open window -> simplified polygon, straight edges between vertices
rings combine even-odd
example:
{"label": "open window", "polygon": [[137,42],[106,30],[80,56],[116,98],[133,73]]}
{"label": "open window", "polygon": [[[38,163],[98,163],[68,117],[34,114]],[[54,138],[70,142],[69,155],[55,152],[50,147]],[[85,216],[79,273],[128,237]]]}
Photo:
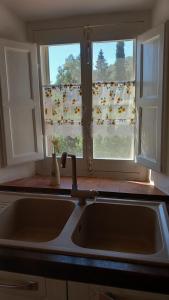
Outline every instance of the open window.
{"label": "open window", "polygon": [[46,153],[49,157],[53,151],[51,141],[54,136],[60,139],[60,152],[65,151],[76,154],[79,160],[79,170],[83,165],[87,166],[86,173],[99,176],[113,176],[117,179],[131,179],[144,180],[148,174],[144,166],[159,171],[161,170],[161,149],[163,124],[163,94],[162,90],[163,84],[164,25],[142,35],[136,39],[129,36],[117,38],[113,38],[112,31],[105,31],[93,28],[85,28],[81,39],[70,42],[71,38],[58,43],[41,46],[41,60],[43,88],[43,105],[44,109]]}
{"label": "open window", "polygon": [[131,170],[134,159],[134,152],[135,116],[135,69],[135,40],[131,39],[126,39],[124,40],[113,40],[92,42],[92,122],[92,147],[93,169],[99,172],[102,170],[111,170],[124,172],[124,164],[126,169]]}
{"label": "open window", "polygon": [[59,156],[64,152],[75,154],[78,158],[83,158],[83,145],[82,122],[82,99],[81,76],[81,66],[80,43],[74,43],[70,44],[52,45],[44,48],[42,51],[46,51],[48,55],[48,69],[47,80],[48,84],[43,84],[42,88],[43,90],[44,117],[45,123],[45,138],[46,152],[47,156],[51,156],[53,149],[52,144],[52,140],[55,136],[58,140],[60,145],[58,154]]}
{"label": "open window", "polygon": [[[161,26],[153,29],[137,38],[131,34],[123,36],[122,31],[119,37],[113,32],[114,28],[89,27],[77,30],[59,31],[57,36],[48,44],[40,46],[43,101],[43,113],[44,117],[46,156],[50,156],[52,152],[52,146],[51,141],[54,136],[58,138],[61,146],[59,156],[63,150],[76,154],[78,158],[78,168],[79,174],[87,175],[108,176],[118,179],[145,180],[147,167],[157,171],[162,171],[162,158],[164,159],[164,145],[166,113],[163,89],[165,84],[164,75],[164,67],[166,59],[164,51],[164,38],[166,26]],[[37,55],[37,49],[35,44],[19,43],[11,41],[0,40],[0,73],[1,81],[0,140],[3,148],[0,157],[0,162],[9,165],[43,158],[42,133],[39,100],[39,89]],[[137,71],[135,76],[135,66]]]}
{"label": "open window", "polygon": [[154,29],[153,29],[138,37],[137,42],[137,96],[136,100],[138,117],[138,127],[137,136],[138,140],[137,157],[138,162],[155,171],[162,171],[162,155],[164,159],[164,152],[163,152],[166,142],[164,138],[166,131],[164,121],[165,107],[164,90],[164,25],[162,25]]}

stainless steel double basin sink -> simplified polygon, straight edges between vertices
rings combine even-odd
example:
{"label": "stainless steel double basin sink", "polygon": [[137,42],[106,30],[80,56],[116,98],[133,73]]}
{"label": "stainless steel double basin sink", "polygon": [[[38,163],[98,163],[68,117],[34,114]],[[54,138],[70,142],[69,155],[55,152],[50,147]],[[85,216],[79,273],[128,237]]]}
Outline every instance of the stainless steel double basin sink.
{"label": "stainless steel double basin sink", "polygon": [[73,255],[85,256],[116,260],[142,262],[148,263],[169,264],[169,220],[165,204],[162,202],[111,199],[97,198],[96,202],[88,201],[86,205],[82,207],[79,206],[77,200],[65,196],[48,198],[31,196],[32,197],[23,197],[9,202],[4,209],[0,211],[0,246],[7,246],[38,250]]}

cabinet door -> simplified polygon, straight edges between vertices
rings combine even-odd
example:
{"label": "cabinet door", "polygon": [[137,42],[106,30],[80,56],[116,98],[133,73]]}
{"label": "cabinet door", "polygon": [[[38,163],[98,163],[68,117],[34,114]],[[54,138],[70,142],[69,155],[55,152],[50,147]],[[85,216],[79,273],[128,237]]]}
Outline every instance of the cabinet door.
{"label": "cabinet door", "polygon": [[67,288],[66,281],[64,281],[53,279],[44,278],[42,277],[15,273],[0,271],[0,299],[7,300],[57,300],[55,299],[62,300],[67,300]]}
{"label": "cabinet door", "polygon": [[46,282],[47,296],[47,300],[67,300],[67,286],[66,281],[59,280],[53,279],[46,279],[45,282]]}
{"label": "cabinet door", "polygon": [[0,69],[1,91],[2,104],[1,108],[2,112],[1,120],[1,124],[3,124],[4,137],[0,137],[3,139],[3,145],[4,161],[6,165],[11,165],[43,158],[43,150],[41,122],[40,100],[39,93],[38,67],[37,60],[37,50],[35,44],[23,43],[13,42],[15,41],[0,40]]}
{"label": "cabinet door", "polygon": [[109,287],[97,285],[88,284],[72,282],[68,282],[68,300],[121,300],[169,300],[169,295],[164,295],[139,291],[116,288]]}
{"label": "cabinet door", "polygon": [[162,25],[151,30],[138,37],[137,42],[137,60],[136,93],[137,119],[138,123],[137,142],[138,146],[137,153],[137,161],[147,167],[156,171],[162,171],[162,163],[161,158],[163,151],[162,131],[164,130],[163,125],[163,106],[164,100],[163,95],[164,55],[164,25]]}
{"label": "cabinet door", "polygon": [[[45,279],[41,277],[21,274],[0,271],[0,299],[7,300],[48,300],[47,295],[47,293],[45,283]],[[50,297],[49,300],[51,300]]]}

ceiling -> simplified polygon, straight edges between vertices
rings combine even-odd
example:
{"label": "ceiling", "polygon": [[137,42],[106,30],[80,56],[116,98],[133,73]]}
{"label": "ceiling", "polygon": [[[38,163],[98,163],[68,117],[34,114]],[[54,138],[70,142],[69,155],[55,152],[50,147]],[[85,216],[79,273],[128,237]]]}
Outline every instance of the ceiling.
{"label": "ceiling", "polygon": [[151,9],[156,0],[0,0],[5,6],[9,8],[17,15],[21,18],[26,21],[40,20],[58,17],[73,16],[77,15],[98,13],[118,11],[131,11],[138,10],[136,11],[147,9]]}

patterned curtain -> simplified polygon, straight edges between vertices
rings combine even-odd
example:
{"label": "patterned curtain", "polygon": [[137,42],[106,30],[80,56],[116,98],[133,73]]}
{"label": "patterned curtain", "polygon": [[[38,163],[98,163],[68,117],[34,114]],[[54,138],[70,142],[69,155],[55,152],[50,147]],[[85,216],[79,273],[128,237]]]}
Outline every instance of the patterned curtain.
{"label": "patterned curtain", "polygon": [[93,88],[92,92],[93,96],[93,120],[94,124],[99,125],[129,125],[135,123],[135,86],[134,82],[110,82],[106,83],[93,83]]}
{"label": "patterned curtain", "polygon": [[62,125],[80,125],[81,123],[81,111],[82,97],[81,86],[79,85],[73,85],[69,84],[71,85],[64,85],[44,86],[43,88],[44,110],[45,116],[45,120],[46,124],[55,125],[53,124]]}
{"label": "patterned curtain", "polygon": [[[60,152],[65,151],[78,154],[82,158],[83,148],[82,143],[83,143],[81,123],[82,115],[82,94],[81,85],[71,85],[62,85],[44,86],[43,89],[44,113],[45,119],[45,125],[47,144],[47,150],[48,154],[52,154],[52,140],[54,136],[59,137],[62,146]],[[92,90],[93,102],[93,133],[94,145],[97,143],[97,135],[101,134],[103,138],[108,136],[111,140],[113,133],[119,137],[124,141],[127,136],[129,136],[130,143],[127,138],[127,145],[132,143],[131,135],[135,121],[135,86],[134,82],[109,82],[100,83],[98,82],[93,84]],[[112,126],[116,130],[110,130]],[[130,156],[127,151],[126,155]]]}
{"label": "patterned curtain", "polygon": [[[135,123],[135,86],[134,82],[110,82],[106,83],[93,83],[92,91],[93,99],[93,122],[97,125],[129,125]],[[71,85],[51,86],[43,86],[43,92],[45,119],[46,124],[55,125],[53,124],[62,125],[81,125],[82,101],[82,91],[80,85]]]}

